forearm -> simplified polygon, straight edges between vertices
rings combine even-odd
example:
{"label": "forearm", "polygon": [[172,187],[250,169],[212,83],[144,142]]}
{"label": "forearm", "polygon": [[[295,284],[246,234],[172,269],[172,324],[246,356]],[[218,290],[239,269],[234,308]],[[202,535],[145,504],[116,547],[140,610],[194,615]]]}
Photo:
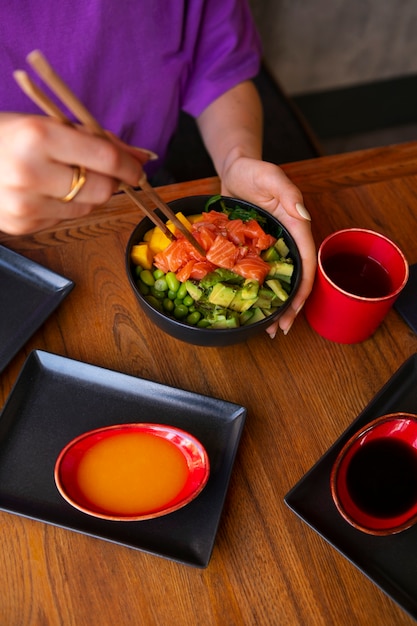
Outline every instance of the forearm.
{"label": "forearm", "polygon": [[219,177],[224,178],[228,169],[237,158],[242,157],[261,159],[262,153],[262,136],[263,126],[262,105],[257,91],[252,82],[248,81],[238,85],[225,93],[207,107],[197,120],[200,131],[207,149],[210,154]]}

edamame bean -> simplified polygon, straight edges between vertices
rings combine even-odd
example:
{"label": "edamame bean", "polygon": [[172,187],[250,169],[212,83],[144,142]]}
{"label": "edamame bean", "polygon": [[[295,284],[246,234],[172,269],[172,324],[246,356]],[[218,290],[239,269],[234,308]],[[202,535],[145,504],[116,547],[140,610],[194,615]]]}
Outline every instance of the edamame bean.
{"label": "edamame bean", "polygon": [[159,311],[163,310],[162,309],[161,303],[158,299],[151,295],[149,295],[145,297],[145,300],[153,307]]}
{"label": "edamame bean", "polygon": [[190,325],[195,325],[200,321],[201,315],[199,311],[190,312],[186,319],[187,323],[192,324]]}
{"label": "edamame bean", "polygon": [[175,306],[173,313],[174,317],[178,319],[181,319],[187,316],[188,312],[188,308],[184,305],[180,304]]}
{"label": "edamame bean", "polygon": [[156,269],[153,272],[153,276],[155,280],[155,281],[165,276],[165,273],[162,271],[164,270]]}
{"label": "edamame bean", "polygon": [[150,286],[148,287],[154,286],[155,282],[155,280],[150,270],[142,270],[139,275],[140,279],[144,284]]}
{"label": "edamame bean", "polygon": [[164,310],[168,312],[169,313],[173,312],[175,306],[173,301],[171,299],[167,298],[165,298],[162,302]]}
{"label": "edamame bean", "polygon": [[156,289],[155,286],[151,286],[150,289],[151,294],[157,299],[159,300],[163,300],[165,297],[165,293]]}
{"label": "edamame bean", "polygon": [[183,299],[183,304],[188,307],[190,307],[194,302],[193,298],[189,295],[186,295]]}
{"label": "edamame bean", "polygon": [[137,283],[136,282],[139,292],[144,296],[145,296],[149,294],[150,290],[149,286],[144,283],[140,280],[138,280]]}
{"label": "edamame bean", "polygon": [[161,277],[155,280],[154,288],[158,291],[166,292],[168,288],[167,282],[165,278],[166,277]]}
{"label": "edamame bean", "polygon": [[166,276],[165,277],[168,287],[169,290],[176,293],[180,287],[180,283],[176,276],[174,272],[167,272]]}
{"label": "edamame bean", "polygon": [[202,328],[206,328],[210,326],[210,322],[205,318],[203,318],[199,320],[197,324],[197,327]]}
{"label": "edamame bean", "polygon": [[184,298],[187,294],[188,293],[186,287],[185,283],[180,283],[179,287],[177,291],[177,298],[183,300]]}

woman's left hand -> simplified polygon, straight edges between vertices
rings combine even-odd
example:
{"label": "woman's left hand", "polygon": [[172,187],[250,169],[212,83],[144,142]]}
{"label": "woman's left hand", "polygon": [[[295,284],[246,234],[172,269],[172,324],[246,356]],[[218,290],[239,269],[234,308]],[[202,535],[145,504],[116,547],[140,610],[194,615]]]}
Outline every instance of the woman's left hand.
{"label": "woman's left hand", "polygon": [[269,336],[274,337],[279,326],[283,332],[287,334],[310,292],[312,287],[316,268],[316,250],[311,231],[311,218],[304,204],[302,195],[299,189],[290,181],[281,168],[276,165],[256,159],[244,157],[237,157],[223,173],[221,194],[234,197],[238,197],[257,205],[273,214],[292,234],[299,250],[302,261],[302,279],[298,290],[290,306],[283,314],[275,324],[268,328]]}

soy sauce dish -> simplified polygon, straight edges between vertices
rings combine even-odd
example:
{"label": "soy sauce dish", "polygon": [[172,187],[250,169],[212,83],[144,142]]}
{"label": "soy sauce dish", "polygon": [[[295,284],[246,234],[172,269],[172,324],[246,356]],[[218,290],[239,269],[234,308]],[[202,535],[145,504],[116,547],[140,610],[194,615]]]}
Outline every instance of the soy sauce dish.
{"label": "soy sauce dish", "polygon": [[330,483],[333,500],[341,515],[356,529],[369,534],[383,536],[397,533],[407,529],[417,522],[417,415],[406,413],[395,413],[379,417],[366,425],[350,438],[340,451],[332,469]]}
{"label": "soy sauce dish", "polygon": [[[154,225],[149,218],[144,218],[132,232],[126,250],[125,262],[128,279],[141,309],[152,322],[166,333],[177,339],[191,344],[209,347],[214,346],[226,346],[242,342],[268,328],[290,305],[301,281],[301,256],[294,240],[290,233],[274,216],[257,206],[239,199],[220,196],[201,195],[181,198],[168,203],[171,209],[181,221],[186,220],[186,224],[196,238],[204,236],[201,215],[208,211],[216,211],[220,214],[228,215],[230,220],[238,220],[235,216],[240,214],[244,223],[248,216],[258,222],[264,232],[276,240],[276,244],[262,250],[259,256],[274,268],[261,285],[256,279],[236,275],[236,264],[228,270],[226,264],[220,267],[213,261],[215,268],[202,278],[191,275],[189,279],[179,278],[180,287],[177,294],[187,285],[187,292],[181,301],[168,283],[168,291],[164,293],[154,289],[155,255],[160,251],[161,237],[153,237]],[[201,244],[208,253],[201,260],[213,259],[215,245],[206,239]],[[235,244],[242,255],[250,248],[254,240],[247,238]],[[189,310],[182,315],[176,315],[175,307],[181,308],[186,299],[192,300]],[[141,279],[142,269],[147,269],[149,287]],[[168,282],[168,273],[183,277],[182,271],[171,271],[164,274]],[[231,233],[226,229],[229,247]],[[162,213],[156,210],[160,218],[166,221]],[[156,229],[156,235],[164,234],[160,229]],[[166,248],[170,242],[164,235]],[[271,301],[271,284],[274,288]],[[214,272],[217,283],[212,279]],[[253,292],[254,282],[257,289]]]}
{"label": "soy sauce dish", "polygon": [[59,454],[55,466],[54,475],[57,488],[64,499],[75,508],[94,517],[116,521],[136,521],[153,519],[173,512],[189,504],[203,489],[208,481],[210,469],[208,456],[202,444],[190,434],[180,429],[166,425],[149,423],[131,423],[99,428],[80,435],[68,443]]}

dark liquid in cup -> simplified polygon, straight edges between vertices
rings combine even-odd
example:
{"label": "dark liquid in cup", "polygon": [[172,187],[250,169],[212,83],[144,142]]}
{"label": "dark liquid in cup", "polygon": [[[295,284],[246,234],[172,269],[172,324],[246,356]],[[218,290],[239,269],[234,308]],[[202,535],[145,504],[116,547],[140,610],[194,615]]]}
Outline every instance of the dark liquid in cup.
{"label": "dark liquid in cup", "polygon": [[386,296],[391,292],[391,281],[388,272],[381,264],[371,257],[363,255],[347,253],[338,253],[323,260],[323,267],[328,277],[343,290],[358,296],[370,298],[376,298]]}
{"label": "dark liquid in cup", "polygon": [[352,499],[359,508],[368,514],[381,518],[393,517],[404,513],[417,502],[417,451],[402,441],[397,439],[380,438],[366,443],[352,457],[346,476],[348,490]]}

